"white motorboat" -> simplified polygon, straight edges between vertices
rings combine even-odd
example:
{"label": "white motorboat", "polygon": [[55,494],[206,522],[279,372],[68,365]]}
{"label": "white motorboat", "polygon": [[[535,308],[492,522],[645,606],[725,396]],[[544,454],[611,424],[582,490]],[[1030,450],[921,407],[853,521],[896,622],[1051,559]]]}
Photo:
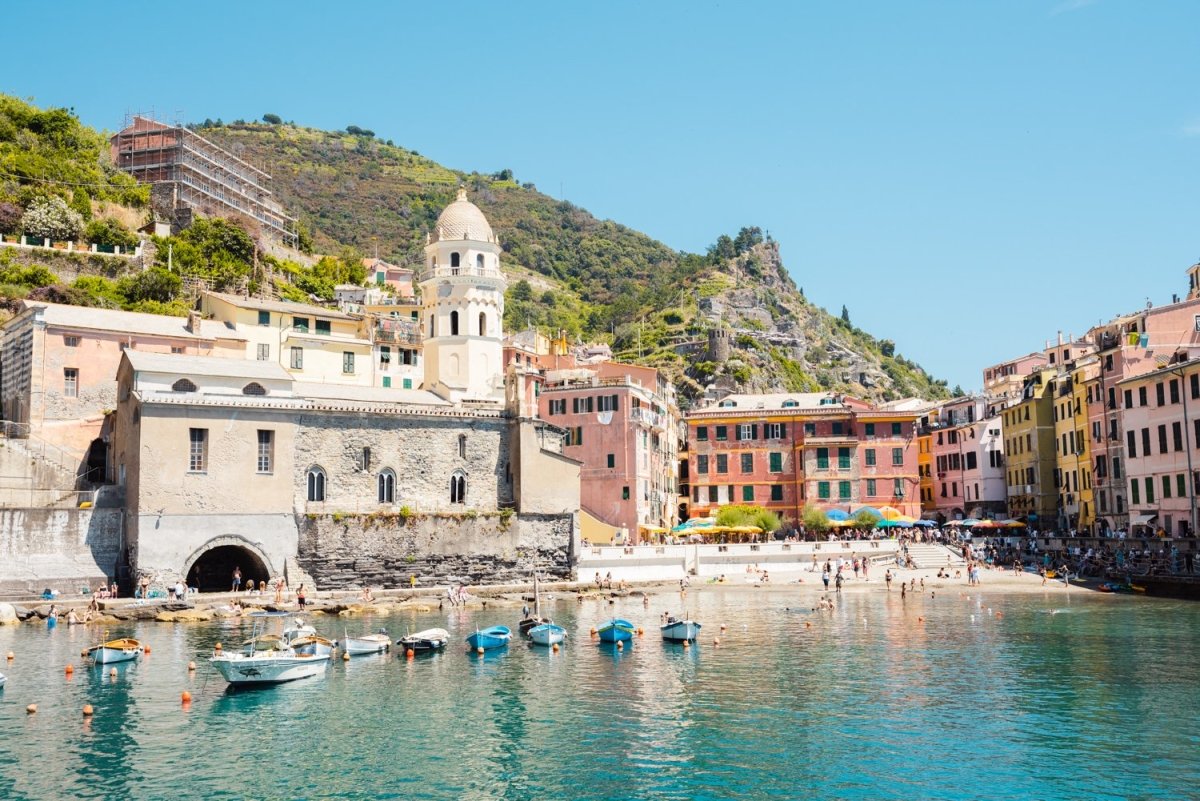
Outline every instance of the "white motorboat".
{"label": "white motorboat", "polygon": [[231,685],[276,684],[320,675],[325,672],[330,660],[328,655],[302,655],[288,649],[283,651],[258,651],[251,655],[241,654],[214,655],[209,661]]}
{"label": "white motorboat", "polygon": [[695,641],[699,636],[701,624],[690,619],[678,620],[670,617],[665,625],[661,626],[662,638],[667,641]]}
{"label": "white motorboat", "polygon": [[434,651],[445,647],[449,639],[449,634],[445,629],[433,628],[410,634],[397,640],[397,644],[406,650],[419,651]]}
{"label": "white motorboat", "polygon": [[344,652],[352,656],[382,653],[390,647],[390,640],[386,630],[382,630],[378,633],[369,634],[358,637],[343,636],[342,647]]}
{"label": "white motorboat", "polygon": [[97,665],[101,665],[136,660],[142,652],[142,644],[135,639],[123,638],[122,639],[112,640],[86,649],[80,654],[86,659]]}

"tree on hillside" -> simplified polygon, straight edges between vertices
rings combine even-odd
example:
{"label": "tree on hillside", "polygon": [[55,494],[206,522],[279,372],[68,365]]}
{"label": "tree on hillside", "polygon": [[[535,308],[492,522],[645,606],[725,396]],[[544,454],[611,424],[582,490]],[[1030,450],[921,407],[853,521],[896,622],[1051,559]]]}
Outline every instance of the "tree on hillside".
{"label": "tree on hillside", "polygon": [[888,357],[894,356],[895,352],[895,345],[894,341],[888,339],[880,340],[880,349],[883,356]]}
{"label": "tree on hillside", "polygon": [[709,247],[708,252],[708,256],[711,263],[719,265],[723,264],[737,255],[737,251],[733,239],[726,235],[721,235],[717,240],[715,244]]}
{"label": "tree on hillside", "polygon": [[58,197],[42,198],[33,201],[22,216],[21,227],[26,235],[60,241],[75,240],[82,230],[84,221],[82,215],[68,207],[66,201]]}
{"label": "tree on hillside", "polygon": [[763,231],[758,227],[744,227],[738,233],[734,241],[735,250],[738,255],[746,252],[763,241]]}
{"label": "tree on hillside", "polygon": [[12,234],[19,231],[21,219],[23,214],[21,207],[13,203],[5,202],[0,202],[0,234]]}
{"label": "tree on hillside", "polygon": [[283,123],[282,119],[279,115],[268,113],[263,115],[262,119],[265,122],[272,125],[279,125]]}
{"label": "tree on hillside", "polygon": [[847,306],[843,305],[841,312],[841,320],[849,325],[850,321],[850,317]]}
{"label": "tree on hillside", "polygon": [[144,301],[170,302],[177,297],[182,287],[182,282],[179,276],[160,267],[155,267],[148,270],[121,278],[117,285],[119,291],[131,305]]}
{"label": "tree on hillside", "polygon": [[532,287],[527,280],[521,279],[515,283],[510,291],[510,295],[513,300],[520,301],[530,301],[533,297]]}

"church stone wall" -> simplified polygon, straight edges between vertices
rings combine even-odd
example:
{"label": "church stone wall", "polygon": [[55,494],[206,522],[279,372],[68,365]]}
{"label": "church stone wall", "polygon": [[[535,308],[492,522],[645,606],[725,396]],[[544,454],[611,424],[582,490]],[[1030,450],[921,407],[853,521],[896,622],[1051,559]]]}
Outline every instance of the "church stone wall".
{"label": "church stone wall", "polygon": [[419,586],[527,582],[535,569],[543,576],[566,579],[571,575],[576,522],[574,514],[524,515],[495,513],[483,515],[435,515],[404,517],[397,515],[304,515],[299,521],[299,565],[314,578],[318,590],[360,587],[408,587],[413,576]]}

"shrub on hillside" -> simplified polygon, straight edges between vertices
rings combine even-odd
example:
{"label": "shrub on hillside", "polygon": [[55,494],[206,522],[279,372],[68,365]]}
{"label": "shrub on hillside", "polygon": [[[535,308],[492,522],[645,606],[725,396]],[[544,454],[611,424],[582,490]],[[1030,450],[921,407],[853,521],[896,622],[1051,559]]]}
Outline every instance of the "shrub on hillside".
{"label": "shrub on hillside", "polygon": [[21,220],[21,227],[25,235],[46,238],[55,241],[64,241],[77,239],[83,227],[84,221],[82,215],[71,209],[63,199],[58,197],[43,197],[33,201],[26,210]]}
{"label": "shrub on hillside", "polygon": [[137,246],[139,240],[137,236],[118,221],[111,218],[94,220],[87,224],[84,230],[84,238],[88,243],[112,247],[120,247],[123,251],[131,250]]}
{"label": "shrub on hillside", "polygon": [[20,229],[20,225],[23,214],[23,209],[19,206],[13,203],[5,202],[0,202],[0,234],[12,234],[17,233]]}
{"label": "shrub on hillside", "polygon": [[28,266],[17,264],[4,264],[0,269],[0,283],[30,288],[45,287],[58,283],[58,277],[46,267],[39,265]]}
{"label": "shrub on hillside", "polygon": [[179,276],[160,267],[155,267],[148,270],[121,278],[117,284],[118,290],[131,305],[146,301],[155,301],[161,303],[167,303],[176,299],[182,287],[182,282]]}

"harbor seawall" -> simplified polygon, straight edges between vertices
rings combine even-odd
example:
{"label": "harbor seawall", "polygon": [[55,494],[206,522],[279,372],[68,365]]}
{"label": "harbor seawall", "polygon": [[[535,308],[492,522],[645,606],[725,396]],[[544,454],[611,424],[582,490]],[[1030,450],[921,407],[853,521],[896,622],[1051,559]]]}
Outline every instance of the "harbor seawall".
{"label": "harbor seawall", "polygon": [[0,508],[0,593],[39,593],[48,586],[64,593],[74,593],[83,585],[93,586],[113,579],[122,548],[123,510],[107,508],[75,509],[30,508]]}

